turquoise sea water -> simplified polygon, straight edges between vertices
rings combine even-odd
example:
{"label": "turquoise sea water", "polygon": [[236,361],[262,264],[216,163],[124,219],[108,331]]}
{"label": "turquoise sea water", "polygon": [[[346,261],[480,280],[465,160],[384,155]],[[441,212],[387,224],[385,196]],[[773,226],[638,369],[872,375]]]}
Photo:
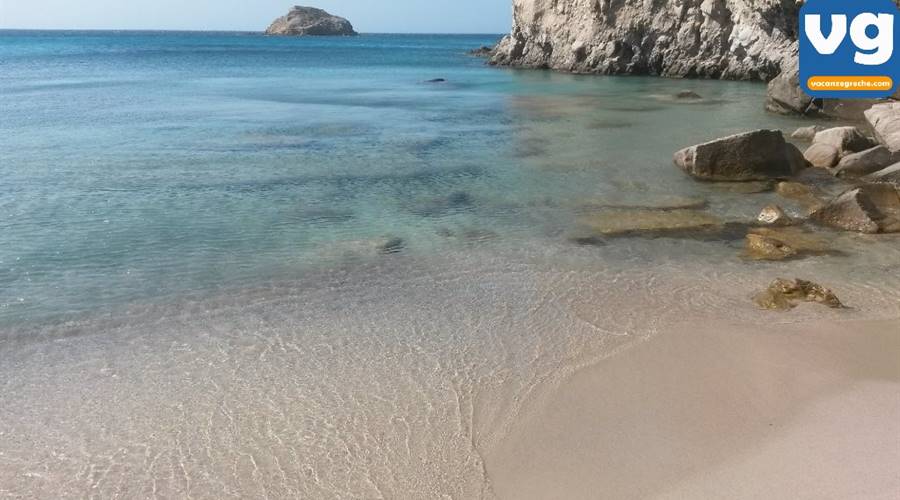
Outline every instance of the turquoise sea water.
{"label": "turquoise sea water", "polygon": [[[761,84],[685,82],[637,78],[595,78],[489,68],[465,51],[497,40],[497,36],[436,36],[372,35],[343,39],[291,39],[229,33],[4,32],[0,34],[0,298],[0,323],[40,319],[113,307],[131,301],[283,278],[301,279],[311,269],[367,240],[400,237],[407,252],[435,252],[463,237],[501,238],[510,246],[564,229],[572,215],[559,205],[578,198],[616,202],[663,194],[697,194],[698,188],[669,165],[673,150],[702,139],[776,121],[760,110]],[[685,105],[660,99],[689,86],[709,99],[707,104]],[[441,77],[447,83],[423,83]]]}
{"label": "turquoise sea water", "polygon": [[[772,323],[811,319],[895,318],[900,312],[900,247],[896,236],[860,236],[813,228],[835,251],[789,262],[761,263],[741,259],[742,235],[584,239],[582,218],[610,206],[662,206],[701,198],[707,212],[730,222],[748,223],[765,204],[776,202],[796,216],[803,208],[772,193],[741,194],[729,187],[693,182],[671,164],[674,150],[723,135],[761,127],[787,130],[808,123],[763,112],[764,84],[569,75],[488,67],[465,51],[497,40],[497,36],[364,35],[357,38],[291,39],[232,33],[0,32],[0,498],[494,498],[485,457],[526,410],[569,374],[684,320],[703,325],[705,318]],[[757,311],[749,297],[777,276],[809,278],[834,288],[851,309],[838,311],[812,306],[783,315]],[[700,102],[681,102],[672,96],[687,88],[704,96]]]}

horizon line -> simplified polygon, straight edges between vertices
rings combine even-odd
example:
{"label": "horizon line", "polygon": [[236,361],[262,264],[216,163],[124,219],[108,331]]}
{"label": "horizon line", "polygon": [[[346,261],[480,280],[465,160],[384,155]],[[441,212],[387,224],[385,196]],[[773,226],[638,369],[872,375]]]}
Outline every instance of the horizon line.
{"label": "horizon line", "polygon": [[[214,29],[169,29],[147,28],[127,28],[123,29],[113,28],[6,28],[0,27],[0,32],[115,32],[120,33],[124,32],[143,33],[225,33],[266,35],[265,31],[254,30]],[[466,32],[358,32],[357,36],[370,35],[463,35],[504,36],[508,33]],[[353,38],[353,36],[335,36],[321,35],[311,36],[267,35],[276,38]]]}

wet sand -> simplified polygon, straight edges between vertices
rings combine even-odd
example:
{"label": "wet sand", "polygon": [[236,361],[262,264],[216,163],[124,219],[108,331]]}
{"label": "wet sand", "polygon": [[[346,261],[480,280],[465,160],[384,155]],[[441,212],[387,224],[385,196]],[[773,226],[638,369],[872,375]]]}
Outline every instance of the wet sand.
{"label": "wet sand", "polygon": [[560,498],[731,498],[809,499],[846,498],[889,499],[900,495],[900,320],[779,324],[791,317],[773,315],[773,323],[755,325],[705,321],[677,326],[629,350],[577,372],[551,394],[527,410],[503,441],[484,457],[493,489],[499,498],[533,499]]}

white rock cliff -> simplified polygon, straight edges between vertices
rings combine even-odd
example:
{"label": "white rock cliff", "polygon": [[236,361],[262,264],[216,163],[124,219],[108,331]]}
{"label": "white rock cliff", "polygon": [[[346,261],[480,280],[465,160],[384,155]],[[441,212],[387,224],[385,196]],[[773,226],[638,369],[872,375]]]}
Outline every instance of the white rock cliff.
{"label": "white rock cliff", "polygon": [[501,41],[492,62],[500,65],[545,68],[584,73],[623,74],[644,74],[665,76],[760,80],[768,81],[776,76],[797,57],[796,34],[800,4],[795,0],[513,0],[514,20],[512,32]]}

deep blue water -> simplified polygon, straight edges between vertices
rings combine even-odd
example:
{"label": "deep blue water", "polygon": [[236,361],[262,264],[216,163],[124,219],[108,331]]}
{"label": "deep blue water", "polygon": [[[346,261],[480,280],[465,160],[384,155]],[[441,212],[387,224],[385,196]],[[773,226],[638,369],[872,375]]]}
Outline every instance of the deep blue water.
{"label": "deep blue water", "polygon": [[[496,41],[498,36],[365,35],[355,38],[277,38],[235,33],[0,32],[0,324],[109,308],[132,301],[279,279],[302,279],[310,269],[352,258],[378,258],[377,243],[389,237],[403,238],[402,252],[424,253],[481,242],[511,248],[542,239],[563,242],[573,200],[636,200],[663,194],[695,195],[703,190],[670,167],[671,152],[677,148],[727,132],[791,121],[767,116],[758,104],[765,88],[759,84],[586,77],[491,68],[465,52]],[[704,104],[686,106],[667,98],[687,86],[709,98]]]}

